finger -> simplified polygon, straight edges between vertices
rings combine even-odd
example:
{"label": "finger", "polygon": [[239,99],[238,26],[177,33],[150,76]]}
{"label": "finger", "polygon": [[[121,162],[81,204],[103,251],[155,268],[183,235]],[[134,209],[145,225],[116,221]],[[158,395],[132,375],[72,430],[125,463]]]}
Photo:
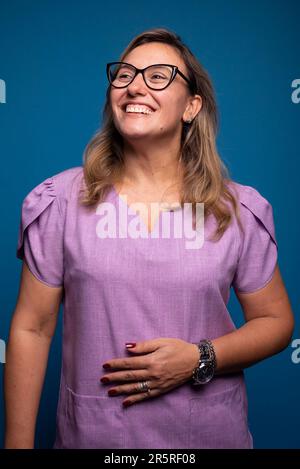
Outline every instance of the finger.
{"label": "finger", "polygon": [[129,357],[117,359],[110,360],[103,364],[103,368],[107,370],[114,369],[143,369],[147,368],[147,363],[148,361],[146,357]]}
{"label": "finger", "polygon": [[[113,386],[115,387],[109,389],[108,391],[108,395],[110,396],[114,396],[122,394],[133,394],[137,393],[141,394],[141,393],[145,394],[145,392],[141,387],[141,383],[142,381],[138,382],[137,382],[120,386]],[[150,391],[152,386],[154,386],[154,383],[153,383],[148,380],[147,379],[147,383]],[[148,390],[147,393],[149,393]]]}
{"label": "finger", "polygon": [[128,351],[135,353],[142,353],[140,354],[150,353],[156,351],[161,345],[161,339],[155,339],[151,340],[143,341],[135,343],[131,342],[125,344]]}
{"label": "finger", "polygon": [[106,384],[117,381],[134,382],[147,380],[148,377],[147,370],[140,371],[136,371],[131,370],[124,372],[125,371],[116,372],[109,374],[107,374],[100,379],[102,383]]}
{"label": "finger", "polygon": [[150,389],[150,391],[137,394],[133,394],[128,396],[123,402],[123,406],[126,407],[130,406],[139,402],[141,402],[145,400],[159,396],[162,392],[158,389]]}

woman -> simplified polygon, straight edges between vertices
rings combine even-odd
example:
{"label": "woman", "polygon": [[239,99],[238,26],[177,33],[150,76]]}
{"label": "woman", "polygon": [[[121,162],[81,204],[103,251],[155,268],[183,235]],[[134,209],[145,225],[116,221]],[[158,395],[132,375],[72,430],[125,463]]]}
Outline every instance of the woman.
{"label": "woman", "polygon": [[[293,330],[293,315],[277,263],[277,245],[271,204],[255,189],[232,181],[216,150],[217,111],[212,86],[207,73],[177,35],[165,29],[155,29],[143,33],[132,40],[118,62],[106,65],[109,85],[104,113],[104,125],[87,146],[83,167],[71,168],[43,181],[28,194],[23,203],[17,255],[24,260],[19,296],[10,331],[5,374],[6,413],[7,419],[6,448],[33,448],[36,417],[51,339],[54,333],[60,302],[64,305],[63,356],[55,448],[253,448],[253,440],[247,423],[247,400],[243,369],[284,349],[289,343]],[[185,239],[174,235],[162,236],[161,222],[164,214],[176,227],[185,203],[193,203],[193,234],[204,232],[204,238],[196,248],[187,248]],[[245,324],[236,330],[226,306],[232,285],[245,314]],[[195,226],[195,210],[204,206]],[[201,213],[205,221],[201,226]]]}

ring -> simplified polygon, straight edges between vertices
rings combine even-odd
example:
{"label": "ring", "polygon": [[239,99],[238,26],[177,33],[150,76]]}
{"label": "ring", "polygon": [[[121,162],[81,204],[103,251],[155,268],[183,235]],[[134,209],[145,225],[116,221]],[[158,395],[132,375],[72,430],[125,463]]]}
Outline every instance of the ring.
{"label": "ring", "polygon": [[150,394],[150,390],[151,391],[149,386],[149,382],[148,381],[145,381],[138,383],[138,389],[142,392],[148,392],[146,393]]}

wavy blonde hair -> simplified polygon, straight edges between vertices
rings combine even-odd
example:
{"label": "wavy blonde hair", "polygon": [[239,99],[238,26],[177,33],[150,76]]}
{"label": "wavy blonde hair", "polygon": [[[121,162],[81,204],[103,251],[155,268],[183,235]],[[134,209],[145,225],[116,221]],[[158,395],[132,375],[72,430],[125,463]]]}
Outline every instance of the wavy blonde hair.
{"label": "wavy blonde hair", "polygon": [[[140,45],[152,42],[158,42],[170,45],[175,48],[186,65],[190,82],[189,89],[191,95],[198,94],[202,97],[202,108],[190,125],[183,124],[179,160],[183,166],[182,177],[181,206],[186,202],[192,203],[194,224],[195,227],[195,212],[196,202],[204,202],[204,217],[213,214],[217,222],[217,226],[213,239],[218,241],[232,221],[231,205],[240,225],[238,204],[227,184],[231,179],[227,168],[219,156],[216,146],[216,137],[218,125],[218,113],[212,84],[207,72],[177,34],[165,28],[156,28],[141,33],[132,40],[121,55],[119,61],[124,61],[128,53]],[[106,100],[103,112],[103,125],[95,134],[86,147],[84,153],[84,177],[85,187],[81,203],[86,206],[91,206],[104,200],[114,181],[118,179],[124,168],[123,140],[114,124],[110,98],[110,85],[106,92]]]}

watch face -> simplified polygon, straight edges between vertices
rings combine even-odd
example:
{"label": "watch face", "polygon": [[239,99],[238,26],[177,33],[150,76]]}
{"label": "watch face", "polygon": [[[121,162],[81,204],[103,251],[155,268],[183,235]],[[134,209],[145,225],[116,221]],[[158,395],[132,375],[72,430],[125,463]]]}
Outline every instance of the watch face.
{"label": "watch face", "polygon": [[213,364],[209,362],[202,362],[199,367],[196,374],[196,383],[199,382],[199,384],[203,384],[209,381],[210,381],[213,376],[214,371]]}

